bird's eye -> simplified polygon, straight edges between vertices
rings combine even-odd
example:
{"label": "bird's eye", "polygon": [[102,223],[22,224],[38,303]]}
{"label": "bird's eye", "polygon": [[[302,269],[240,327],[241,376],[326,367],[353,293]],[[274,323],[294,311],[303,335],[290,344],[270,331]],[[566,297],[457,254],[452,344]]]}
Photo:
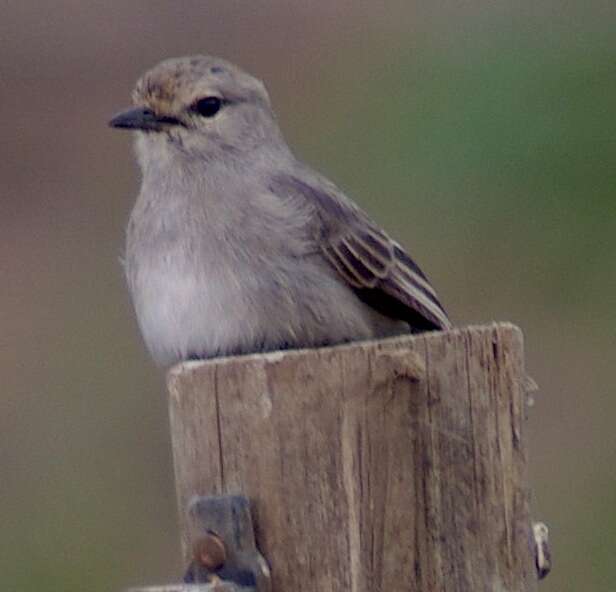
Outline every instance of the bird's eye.
{"label": "bird's eye", "polygon": [[213,96],[209,96],[198,100],[193,104],[193,110],[205,117],[211,118],[220,110],[223,105],[223,100],[218,97]]}

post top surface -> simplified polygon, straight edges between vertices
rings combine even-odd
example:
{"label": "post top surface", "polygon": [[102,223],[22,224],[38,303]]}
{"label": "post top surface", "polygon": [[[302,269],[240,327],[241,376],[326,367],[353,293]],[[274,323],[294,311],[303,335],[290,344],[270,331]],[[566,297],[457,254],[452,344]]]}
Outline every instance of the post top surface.
{"label": "post top surface", "polygon": [[171,384],[178,378],[193,374],[216,365],[242,362],[246,363],[258,361],[269,363],[276,363],[286,358],[309,355],[322,355],[328,352],[350,352],[358,348],[377,347],[395,348],[408,344],[413,344],[423,340],[436,340],[443,339],[450,340],[463,334],[474,335],[497,331],[501,333],[510,333],[522,340],[522,330],[511,322],[494,322],[487,325],[472,325],[461,327],[448,331],[436,331],[417,334],[410,334],[375,340],[358,341],[325,347],[284,350],[214,358],[203,360],[194,360],[181,362],[170,368],[167,373],[167,383]]}

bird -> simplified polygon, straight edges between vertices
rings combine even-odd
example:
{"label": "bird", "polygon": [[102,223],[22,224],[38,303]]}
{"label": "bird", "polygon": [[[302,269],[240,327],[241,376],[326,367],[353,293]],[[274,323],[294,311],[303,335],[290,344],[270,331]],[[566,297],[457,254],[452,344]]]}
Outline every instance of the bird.
{"label": "bird", "polygon": [[127,226],[124,269],[142,337],[156,364],[167,367],[183,361],[288,349],[312,348],[413,333],[451,329],[451,322],[429,280],[408,253],[332,182],[295,157],[283,136],[263,82],[224,59],[205,55],[166,59],[143,74],[132,93],[133,106],[110,119],[109,126],[135,132],[135,152],[141,172],[141,186]]}

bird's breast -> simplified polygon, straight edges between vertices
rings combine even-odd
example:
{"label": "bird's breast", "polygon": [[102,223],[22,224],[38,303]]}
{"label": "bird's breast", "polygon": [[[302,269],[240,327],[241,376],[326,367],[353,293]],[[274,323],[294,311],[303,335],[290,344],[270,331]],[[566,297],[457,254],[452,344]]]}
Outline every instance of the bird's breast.
{"label": "bird's breast", "polygon": [[192,356],[207,357],[224,351],[243,334],[241,326],[247,306],[241,282],[228,273],[219,265],[205,265],[189,253],[182,254],[167,252],[151,258],[128,262],[129,283],[138,320],[145,342],[155,359],[162,364],[168,364]]}

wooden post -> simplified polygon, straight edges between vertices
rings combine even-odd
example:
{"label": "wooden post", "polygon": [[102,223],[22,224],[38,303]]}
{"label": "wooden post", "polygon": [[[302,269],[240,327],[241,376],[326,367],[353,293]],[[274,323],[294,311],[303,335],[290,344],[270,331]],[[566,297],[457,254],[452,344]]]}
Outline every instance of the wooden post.
{"label": "wooden post", "polygon": [[186,509],[194,495],[243,494],[251,500],[258,547],[271,565],[273,592],[421,592],[456,591],[532,592],[536,586],[526,470],[524,364],[522,333],[509,323],[312,350],[279,352],[180,364],[169,372],[171,430],[182,533],[187,562],[190,545]]}

